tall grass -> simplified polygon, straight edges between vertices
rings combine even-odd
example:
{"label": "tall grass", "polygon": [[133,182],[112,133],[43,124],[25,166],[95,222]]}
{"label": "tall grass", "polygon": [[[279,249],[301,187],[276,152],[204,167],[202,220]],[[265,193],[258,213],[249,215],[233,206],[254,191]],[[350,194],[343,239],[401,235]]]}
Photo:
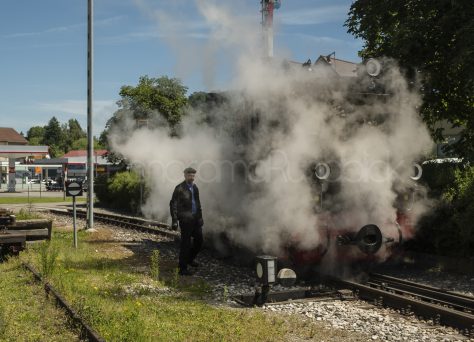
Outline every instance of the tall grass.
{"label": "tall grass", "polygon": [[4,306],[0,305],[0,338],[4,337],[6,332],[7,327],[7,323]]}
{"label": "tall grass", "polygon": [[160,251],[156,249],[155,250],[154,249],[150,258],[150,273],[152,278],[156,280],[159,280],[160,268]]}
{"label": "tall grass", "polygon": [[15,215],[17,220],[21,220],[38,219],[42,216],[36,213],[32,212],[32,208],[31,207],[27,209],[23,208],[21,208],[19,212]]}
{"label": "tall grass", "polygon": [[48,278],[52,276],[55,270],[57,265],[57,261],[59,253],[59,249],[57,245],[51,242],[45,242],[40,245],[39,250],[40,263],[41,267],[41,272],[43,277]]}

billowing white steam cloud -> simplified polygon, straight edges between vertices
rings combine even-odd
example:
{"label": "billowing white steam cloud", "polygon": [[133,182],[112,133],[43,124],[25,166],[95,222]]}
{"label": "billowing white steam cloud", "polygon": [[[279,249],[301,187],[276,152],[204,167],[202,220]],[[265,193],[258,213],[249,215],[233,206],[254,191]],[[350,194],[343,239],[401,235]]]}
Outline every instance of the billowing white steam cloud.
{"label": "billowing white steam cloud", "polygon": [[[237,14],[210,1],[198,1],[197,5],[211,30],[206,47],[211,54],[219,48],[229,48],[240,53],[235,60],[236,76],[231,85],[232,92],[221,94],[226,99],[204,113],[189,110],[183,122],[182,138],[170,138],[166,129],[138,129],[130,133],[126,139],[122,136],[111,136],[113,149],[144,169],[153,190],[142,211],[151,216],[167,220],[169,216],[169,202],[174,186],[182,181],[182,170],[189,165],[198,169],[197,181],[202,197],[205,231],[217,233],[224,232],[233,240],[255,250],[277,253],[291,240],[302,250],[317,247],[321,239],[316,228],[322,222],[318,187],[311,176],[312,168],[318,161],[338,166],[338,171],[330,177],[330,191],[324,195],[323,210],[332,211],[334,226],[355,230],[366,224],[372,223],[381,226],[395,223],[397,193],[407,192],[413,183],[410,178],[412,163],[431,149],[431,139],[417,112],[420,101],[418,95],[412,92],[394,64],[386,61],[383,85],[388,96],[367,96],[363,104],[351,99],[354,89],[338,80],[330,70],[323,68],[284,67],[282,63],[265,61],[260,58],[259,37],[260,31],[240,22]],[[173,46],[181,53],[187,49],[173,36]],[[197,123],[202,115],[206,115],[210,124]],[[422,206],[411,209],[414,215],[422,211]],[[167,17],[157,13],[160,19]]]}

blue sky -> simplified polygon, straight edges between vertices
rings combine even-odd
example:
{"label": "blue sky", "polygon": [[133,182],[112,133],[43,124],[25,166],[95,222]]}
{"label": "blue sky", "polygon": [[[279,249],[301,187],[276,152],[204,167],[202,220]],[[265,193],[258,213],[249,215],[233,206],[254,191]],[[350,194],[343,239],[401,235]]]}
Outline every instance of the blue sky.
{"label": "blue sky", "polygon": [[[209,55],[202,55],[201,47],[209,45],[210,28],[194,0],[95,0],[95,60],[94,91],[95,133],[102,131],[106,121],[114,112],[119,90],[122,85],[135,85],[141,75],[179,77],[189,89],[189,93],[200,90],[224,90],[231,75],[225,67],[225,58],[231,53],[226,45],[212,44],[212,50],[217,64],[214,71],[203,73],[203,65],[209,66]],[[53,115],[63,122],[71,118],[77,118],[82,126],[86,128],[86,40],[87,0],[17,0],[3,2],[0,17],[0,102],[1,126],[14,128],[24,132],[33,125],[45,125]],[[358,61],[357,51],[361,49],[363,42],[352,37],[343,26],[351,1],[343,0],[283,0],[282,7],[275,13],[275,56],[302,61],[335,51],[338,58]],[[259,0],[247,0],[233,1],[214,1],[230,9],[231,13],[240,20],[258,25],[260,21]]]}

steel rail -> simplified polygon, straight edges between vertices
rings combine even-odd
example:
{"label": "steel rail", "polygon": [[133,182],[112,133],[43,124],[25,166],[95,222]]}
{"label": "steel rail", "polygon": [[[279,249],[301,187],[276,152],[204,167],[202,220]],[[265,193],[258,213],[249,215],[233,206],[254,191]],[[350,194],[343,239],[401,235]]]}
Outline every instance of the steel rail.
{"label": "steel rail", "polygon": [[455,304],[441,300],[431,297],[422,295],[416,292],[412,292],[398,288],[397,285],[393,286],[383,283],[369,282],[367,284],[372,287],[384,290],[392,293],[396,293],[404,296],[408,296],[416,299],[434,304],[440,305],[446,307],[456,310],[468,313],[473,313],[472,310],[466,307]]}
{"label": "steel rail", "polygon": [[333,278],[327,280],[337,288],[343,288],[352,290],[357,297],[364,300],[373,302],[379,306],[385,306],[401,310],[402,313],[410,314],[412,313],[427,319],[432,319],[435,324],[439,324],[456,328],[466,335],[472,337],[474,336],[474,314],[464,312],[407,296],[390,292],[385,290],[354,282]]}
{"label": "steel rail", "polygon": [[384,286],[400,291],[412,293],[421,297],[426,297],[430,300],[451,305],[454,307],[458,307],[462,310],[474,312],[474,297],[469,296],[442,289],[397,278],[380,274],[371,274],[369,281]]}
{"label": "steel rail", "polygon": [[81,338],[84,338],[91,342],[105,342],[105,339],[100,336],[92,327],[88,325],[78,313],[72,307],[66,300],[51,284],[44,280],[34,267],[28,264],[23,262],[22,264],[24,268],[31,272],[34,276],[36,280],[40,282],[44,285],[44,289],[47,295],[51,294],[54,298],[57,304],[65,310],[67,314],[74,323],[78,325],[81,331]]}

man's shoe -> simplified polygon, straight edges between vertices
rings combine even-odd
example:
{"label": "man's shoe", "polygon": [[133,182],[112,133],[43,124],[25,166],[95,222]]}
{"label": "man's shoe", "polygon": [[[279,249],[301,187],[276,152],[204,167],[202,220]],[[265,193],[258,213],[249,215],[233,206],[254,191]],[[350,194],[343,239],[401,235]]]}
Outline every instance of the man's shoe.
{"label": "man's shoe", "polygon": [[189,265],[193,267],[199,267],[200,266],[199,263],[198,263],[194,261],[191,262],[187,265]]}
{"label": "man's shoe", "polygon": [[184,270],[180,270],[179,273],[179,275],[184,276],[191,276],[192,274],[189,270],[185,269]]}

